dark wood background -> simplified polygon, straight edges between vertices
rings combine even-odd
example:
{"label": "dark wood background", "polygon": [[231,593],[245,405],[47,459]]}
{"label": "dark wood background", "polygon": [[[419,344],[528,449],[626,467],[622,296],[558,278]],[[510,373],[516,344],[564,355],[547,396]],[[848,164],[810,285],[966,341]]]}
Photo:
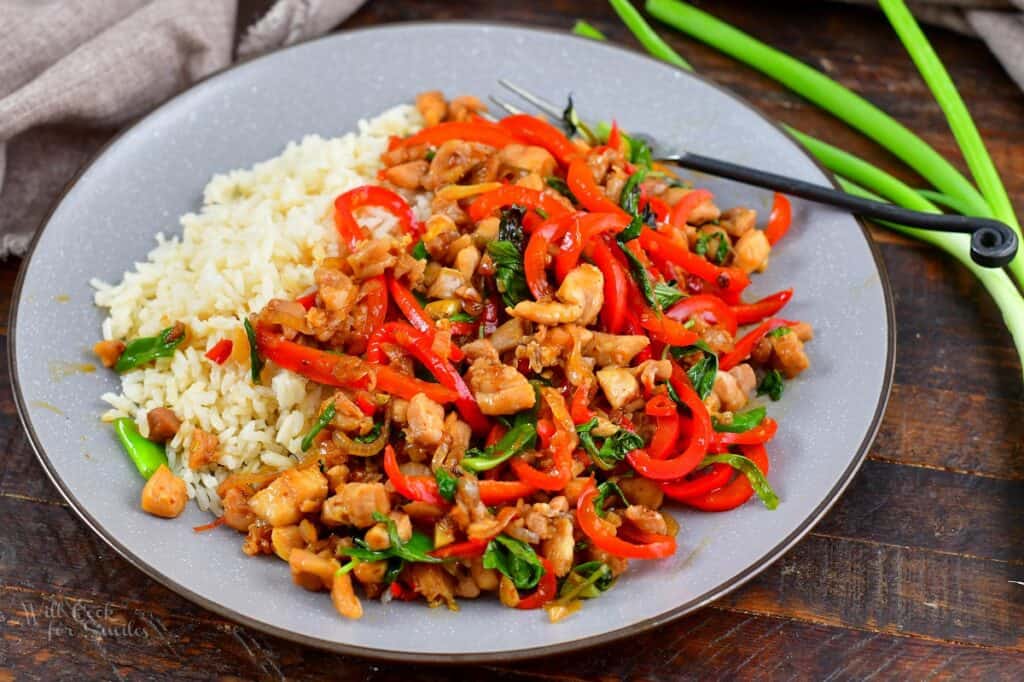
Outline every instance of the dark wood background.
{"label": "dark wood background", "polygon": [[[197,607],[154,582],[122,560],[77,519],[44,476],[19,425],[6,376],[0,386],[0,679],[227,678],[264,679],[337,677],[345,680],[511,679],[870,679],[1007,679],[1024,677],[1024,587],[1010,581],[1024,578],[1024,438],[1021,368],[996,308],[970,274],[945,256],[875,229],[895,292],[898,343],[895,385],[882,429],[865,465],[837,506],[801,543],[747,586],[701,611],[643,635],[584,652],[507,665],[453,669],[388,664],[319,652],[239,626]],[[959,157],[939,110],[882,17],[869,9],[818,3],[700,2],[729,21],[827,72],[905,122],[950,159]],[[1017,206],[1024,206],[1024,97],[980,43],[937,29],[929,33],[972,110]],[[404,20],[470,18],[509,21],[567,29],[578,16],[589,19],[613,39],[636,46],[605,4],[580,0],[444,2],[391,2],[372,0],[343,29]],[[845,147],[913,182],[920,182],[887,154],[851,130],[745,68],[686,38],[668,38],[703,73],[747,98],[767,114]],[[6,313],[19,262],[0,264],[0,316]],[[240,25],[268,2],[243,2]],[[0,344],[6,353],[7,337],[3,327]]]}

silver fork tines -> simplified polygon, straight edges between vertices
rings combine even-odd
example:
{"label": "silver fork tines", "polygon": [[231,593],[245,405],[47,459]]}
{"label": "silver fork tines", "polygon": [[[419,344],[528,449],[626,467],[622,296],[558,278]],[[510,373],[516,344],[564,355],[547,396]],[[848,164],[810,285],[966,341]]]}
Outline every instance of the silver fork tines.
{"label": "silver fork tines", "polygon": [[562,115],[562,109],[549,101],[522,88],[504,79],[499,79],[498,84],[509,90],[555,119],[560,119]]}

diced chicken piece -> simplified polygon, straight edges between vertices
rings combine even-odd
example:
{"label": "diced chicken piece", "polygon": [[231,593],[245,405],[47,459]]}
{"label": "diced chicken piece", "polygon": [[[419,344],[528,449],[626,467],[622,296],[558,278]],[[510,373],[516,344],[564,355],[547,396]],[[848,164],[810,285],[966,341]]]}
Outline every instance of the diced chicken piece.
{"label": "diced chicken piece", "polygon": [[397,263],[396,242],[389,238],[381,238],[377,239],[366,239],[359,244],[354,252],[347,256],[347,261],[353,272],[354,277],[358,280],[368,279],[382,274]]}
{"label": "diced chicken piece", "polygon": [[737,238],[741,237],[755,227],[756,219],[756,211],[745,207],[734,207],[722,213],[720,219],[720,226],[732,237]]}
{"label": "diced chicken piece", "polygon": [[354,526],[360,528],[372,527],[376,522],[373,516],[374,512],[386,515],[391,511],[390,501],[384,483],[364,483],[356,482],[344,484],[337,493],[324,503],[321,516],[322,523],[329,526]]}
{"label": "diced chicken piece", "polygon": [[477,97],[470,95],[463,95],[454,98],[449,105],[449,109],[448,118],[453,121],[468,121],[473,119],[476,115],[487,111],[487,106]]}
{"label": "diced chicken piece", "polygon": [[812,326],[806,322],[799,321],[789,325],[790,329],[794,332],[800,341],[805,342],[812,340],[814,338],[814,334]]}
{"label": "diced chicken piece", "polygon": [[465,422],[461,420],[455,412],[451,412],[445,419],[444,426],[444,431],[449,440],[449,444],[448,453],[446,459],[451,462],[456,462],[461,461],[463,454],[468,450],[472,433],[471,427]]}
{"label": "diced chicken piece", "polygon": [[399,187],[406,189],[414,190],[419,188],[429,168],[429,163],[425,160],[416,160],[393,166],[384,170],[383,175],[386,180]]}
{"label": "diced chicken piece", "polygon": [[177,433],[181,426],[181,422],[172,410],[162,407],[151,409],[147,414],[147,421],[149,429],[147,439],[161,443],[171,440]]}
{"label": "diced chicken piece", "polygon": [[559,577],[567,575],[571,569],[573,561],[575,541],[573,535],[573,521],[567,516],[562,516],[555,521],[555,528],[553,536],[542,543],[542,552],[551,564],[555,574]]}
{"label": "diced chicken piece", "polygon": [[475,273],[481,259],[481,254],[478,248],[471,244],[460,249],[457,254],[454,263],[456,268],[466,282],[470,281]]}
{"label": "diced chicken piece", "polygon": [[441,299],[453,297],[459,289],[465,286],[466,282],[459,270],[445,267],[440,269],[437,275],[427,292],[428,297],[437,299]]}
{"label": "diced chicken piece", "polygon": [[359,599],[354,592],[350,575],[346,573],[338,575],[336,573],[333,578],[331,589],[331,600],[337,611],[344,617],[352,619],[359,619],[363,614],[363,610]]}
{"label": "diced chicken piece", "polygon": [[753,230],[747,232],[739,238],[734,246],[734,265],[747,273],[764,270],[767,264],[771,246],[762,230]]}
{"label": "diced chicken piece", "polygon": [[188,450],[189,454],[188,463],[190,469],[196,470],[211,463],[216,461],[218,457],[217,449],[219,446],[219,441],[217,437],[202,430],[203,429],[196,428],[193,433]]}
{"label": "diced chicken piece", "polygon": [[638,382],[629,369],[620,367],[610,367],[596,371],[596,377],[610,405],[615,409],[619,409],[641,395]]}
{"label": "diced chicken piece", "polygon": [[705,199],[692,210],[687,221],[691,225],[701,225],[719,219],[721,215],[720,211],[714,203],[712,199]]}
{"label": "diced chicken piece", "polygon": [[433,191],[444,185],[456,183],[476,166],[482,163],[494,152],[494,148],[486,145],[458,140],[447,140],[438,148],[432,160],[427,174],[422,181],[423,188]]}
{"label": "diced chicken piece", "polygon": [[525,336],[525,332],[521,320],[513,317],[508,320],[496,328],[494,332],[488,339],[492,347],[499,353],[509,350],[517,346]]}
{"label": "diced chicken piece", "polygon": [[783,373],[786,378],[793,378],[809,367],[810,363],[804,350],[803,343],[798,337],[796,333],[792,331],[770,338],[773,351],[772,365]]}
{"label": "diced chicken piece", "polygon": [[419,563],[410,563],[406,570],[416,592],[422,595],[431,606],[437,606],[443,602],[450,608],[455,608],[454,592],[455,584],[453,577],[437,564]]}
{"label": "diced chicken piece", "polygon": [[473,558],[470,564],[470,571],[473,579],[481,591],[493,591],[499,588],[499,572],[495,569],[488,569],[483,567],[482,558]]}
{"label": "diced chicken piece", "polygon": [[253,495],[248,502],[250,508],[257,517],[274,527],[293,525],[298,523],[305,513],[317,511],[328,495],[328,480],[315,468],[289,469],[283,473],[267,487]]}
{"label": "diced chicken piece", "polygon": [[755,373],[749,364],[743,363],[729,370],[729,374],[735,378],[740,389],[747,397],[754,390],[757,384]]}
{"label": "diced chicken piece", "polygon": [[523,187],[537,191],[543,191],[545,188],[545,182],[543,178],[536,173],[528,173],[514,183],[517,186]]}
{"label": "diced chicken piece", "polygon": [[598,366],[616,365],[621,366],[628,365],[634,357],[646,348],[650,343],[650,339],[643,335],[618,335],[599,332],[593,332],[590,343],[586,344],[584,351],[587,355],[594,358]]}
{"label": "diced chicken piece", "polygon": [[443,436],[444,416],[444,408],[440,405],[422,393],[417,393],[409,402],[407,413],[408,428],[407,432],[414,443],[423,447],[432,447],[439,444]]}
{"label": "diced chicken piece", "polygon": [[339,567],[338,562],[334,560],[325,558],[306,549],[295,548],[290,551],[288,560],[294,583],[308,590],[317,591],[330,588],[334,582],[335,573]]}
{"label": "diced chicken piece", "polygon": [[644,387],[651,387],[658,381],[663,382],[668,381],[672,372],[672,365],[670,361],[666,359],[664,360],[645,360],[636,367],[629,369],[639,380]]}
{"label": "diced chicken piece", "polygon": [[625,559],[600,549],[592,545],[587,549],[588,561],[599,561],[608,565],[611,570],[613,576],[617,577],[627,570],[629,561]]}
{"label": "diced chicken piece", "polygon": [[540,324],[551,326],[575,322],[583,313],[583,306],[578,304],[569,304],[552,301],[542,301],[522,300],[513,308],[506,309],[510,315]]}
{"label": "diced chicken piece", "polygon": [[355,566],[352,572],[360,583],[367,585],[378,584],[382,583],[388,567],[387,561],[376,561],[372,562],[361,562]]}
{"label": "diced chicken piece", "polygon": [[318,289],[318,295],[324,306],[329,311],[347,314],[355,303],[357,298],[358,288],[346,274],[337,269],[320,267],[315,270],[314,276]]}
{"label": "diced chicken piece", "polygon": [[274,553],[272,537],[273,529],[269,525],[258,523],[250,526],[247,532],[247,537],[243,540],[242,549],[243,553],[249,556],[268,555]]}
{"label": "diced chicken piece", "polygon": [[552,174],[557,164],[552,155],[544,147],[515,144],[505,146],[499,153],[498,157],[503,165],[530,173],[534,173],[542,177],[548,177]]}
{"label": "diced chicken piece", "polygon": [[425,127],[430,127],[436,125],[442,121],[447,116],[448,107],[443,95],[440,91],[433,90],[420,93],[416,96],[415,104],[417,109],[423,118]]}
{"label": "diced chicken piece", "polygon": [[257,519],[248,504],[248,499],[240,487],[231,487],[226,490],[221,499],[225,523],[232,528],[244,533]]}
{"label": "diced chicken piece", "polygon": [[643,532],[664,535],[668,533],[668,528],[665,520],[659,512],[641,505],[636,504],[632,504],[627,507],[624,513],[625,518]]}
{"label": "diced chicken piece", "polygon": [[146,513],[165,518],[174,518],[180,515],[184,509],[188,499],[187,489],[183,480],[173,474],[167,466],[162,464],[151,476],[143,488],[141,495],[141,507]]}
{"label": "diced chicken piece", "polygon": [[299,548],[305,548],[306,542],[302,535],[298,525],[286,526],[272,529],[270,535],[272,548],[275,554],[284,561],[288,561],[293,550]]}
{"label": "diced chicken piece", "polygon": [[617,482],[630,503],[643,506],[652,509],[659,509],[664,501],[664,493],[658,484],[648,478],[638,477],[622,478]]}
{"label": "diced chicken piece", "polygon": [[721,407],[728,411],[736,411],[742,409],[748,402],[748,394],[742,390],[735,376],[726,372],[718,371],[714,383],[713,391],[720,401]]}
{"label": "diced chicken piece", "polygon": [[490,217],[484,219],[477,223],[474,235],[474,241],[478,247],[483,248],[492,241],[496,240],[499,234],[500,223],[500,219],[496,217]]}
{"label": "diced chicken piece", "polygon": [[481,358],[473,363],[468,373],[470,387],[483,413],[491,416],[512,414],[534,406],[536,399],[534,389],[523,375],[513,367],[492,361],[486,358]]}
{"label": "diced chicken piece", "polygon": [[707,328],[701,334],[701,340],[713,351],[717,353],[727,353],[733,350],[735,343],[734,338],[727,330],[720,326],[715,325]]}
{"label": "diced chicken piece", "polygon": [[570,271],[566,276],[556,293],[556,297],[565,303],[578,305],[582,307],[582,312],[576,322],[584,327],[593,324],[596,320],[604,302],[603,288],[604,284],[604,276],[598,268],[590,264],[582,264]]}
{"label": "diced chicken piece", "polygon": [[114,340],[102,340],[93,345],[93,353],[98,356],[103,365],[108,368],[113,367],[118,361],[126,346],[122,341]]}

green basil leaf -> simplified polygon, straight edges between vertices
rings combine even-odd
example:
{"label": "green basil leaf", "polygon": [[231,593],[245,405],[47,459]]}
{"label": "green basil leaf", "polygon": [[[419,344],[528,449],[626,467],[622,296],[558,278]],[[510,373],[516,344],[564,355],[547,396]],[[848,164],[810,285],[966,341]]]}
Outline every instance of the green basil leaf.
{"label": "green basil leaf", "polygon": [[[639,219],[635,217],[629,228],[621,232],[617,238],[617,243],[629,262],[631,274],[636,281],[643,296],[648,305],[659,312],[661,308],[655,295],[655,290],[646,267],[640,259],[626,246],[625,242],[635,237],[622,238],[632,229],[633,224],[638,223]],[[640,221],[635,233],[638,235],[642,225]]]}
{"label": "green basil leaf", "polygon": [[580,441],[589,455],[594,459],[598,456],[599,450],[593,438],[591,432],[599,423],[597,417],[593,417],[588,422],[576,426],[576,431]]}
{"label": "green basil leaf", "polygon": [[605,516],[604,502],[611,495],[616,495],[621,499],[624,505],[629,506],[629,502],[621,488],[614,481],[606,481],[598,486],[598,495],[595,499],[594,503],[596,513],[601,517]]}
{"label": "green basil leaf", "polygon": [[672,283],[657,282],[654,287],[653,295],[660,308],[664,309],[670,307],[685,297],[685,294]]}
{"label": "green basil leaf", "polygon": [[476,318],[464,311],[460,310],[453,315],[448,318],[451,322],[475,323],[477,320]]}
{"label": "green basil leaf", "polygon": [[525,236],[522,223],[526,210],[522,207],[517,205],[513,205],[501,209],[498,236],[499,241],[507,241],[513,243],[516,247],[520,254],[525,246]]}
{"label": "green basil leaf", "polygon": [[162,357],[170,357],[185,338],[184,325],[176,324],[164,329],[155,337],[142,337],[128,341],[122,353],[114,366],[115,371],[121,373],[142,366]]}
{"label": "green basil leaf", "polygon": [[525,272],[519,248],[512,241],[498,240],[487,244],[488,251],[495,265],[495,280],[504,303],[508,306],[514,306],[520,301],[530,299],[530,293],[525,277]]}
{"label": "green basil leaf", "polygon": [[411,253],[413,257],[419,260],[429,260],[429,254],[425,246],[424,242],[421,240],[416,244]]}
{"label": "green basil leaf", "polygon": [[766,410],[762,405],[744,412],[734,413],[731,423],[722,423],[716,418],[712,419],[714,430],[720,432],[743,433],[757,427],[764,419],[766,415]]}
{"label": "green basil leaf", "polygon": [[[640,169],[629,176],[620,193],[620,198],[619,205],[624,211],[633,216],[639,215],[639,203],[641,192],[640,184],[646,176],[647,172],[645,169]],[[637,234],[631,238],[635,238],[640,235],[638,229]]]}
{"label": "green basil leaf", "polygon": [[[710,394],[713,388],[718,369],[718,356],[705,342],[699,341],[693,345],[684,347],[673,347],[669,350],[675,358],[679,359],[698,352],[702,353],[702,357],[687,370],[687,374],[696,392],[703,401]],[[670,395],[678,403],[680,401],[674,391],[670,391]]]}
{"label": "green basil leaf", "polygon": [[336,414],[336,407],[334,402],[331,402],[319,417],[314,425],[302,440],[300,446],[303,451],[307,451],[311,446],[316,436],[329,424]]}
{"label": "green basil leaf", "polygon": [[261,380],[260,377],[264,364],[263,360],[259,354],[255,333],[251,324],[248,318],[243,318],[243,325],[247,338],[250,349],[251,378],[254,384],[259,384]]}
{"label": "green basil leaf", "polygon": [[628,453],[644,446],[644,441],[641,436],[627,429],[621,427],[614,434],[605,440],[594,459],[595,464],[604,469],[610,469],[625,458]]}
{"label": "green basil leaf", "polygon": [[777,338],[782,336],[791,332],[790,328],[786,326],[782,326],[768,332],[766,335],[767,338]]}
{"label": "green basil leaf", "polygon": [[571,601],[577,599],[590,599],[595,598],[612,587],[616,580],[609,566],[601,561],[590,561],[575,566],[569,574],[564,578],[559,591],[560,600]]}
{"label": "green basil leaf", "polygon": [[[725,232],[721,230],[716,231],[702,232],[698,237],[694,250],[695,254],[707,256],[709,260],[719,265],[724,262],[728,255],[729,249],[729,243]],[[711,240],[717,238],[717,246],[714,254],[708,255],[709,244]]]}
{"label": "green basil leaf", "polygon": [[757,395],[761,395],[768,394],[772,401],[777,401],[782,397],[784,389],[784,382],[781,373],[777,370],[770,370],[763,378],[757,390]]}
{"label": "green basil leaf", "polygon": [[394,520],[378,512],[374,512],[373,517],[375,521],[386,525],[390,546],[383,550],[371,550],[362,539],[354,539],[355,546],[339,549],[338,553],[345,556],[356,558],[362,561],[377,561],[398,559],[409,562],[434,563],[439,563],[444,560],[428,555],[434,548],[431,540],[421,532],[414,530],[408,542],[403,542],[399,536]]}
{"label": "green basil leaf", "polygon": [[517,589],[529,590],[535,587],[545,571],[536,553],[530,545],[506,535],[498,535],[489,542],[483,557],[483,567],[490,569],[497,569],[511,580]]}
{"label": "green basil leaf", "polygon": [[568,137],[572,137],[578,133],[588,144],[593,145],[599,141],[599,137],[591,130],[587,124],[580,119],[575,109],[571,94],[568,98],[567,105],[562,114],[562,123]]}
{"label": "green basil leaf", "polygon": [[518,420],[497,443],[482,450],[478,448],[470,448],[460,462],[460,467],[464,470],[476,473],[491,469],[525,449],[529,449],[535,446],[537,435],[536,425]]}
{"label": "green basil leaf", "polygon": [[457,478],[450,473],[445,469],[438,467],[434,473],[438,486],[439,492],[443,498],[450,502],[454,501],[455,496],[457,489]]}
{"label": "green basil leaf", "polygon": [[753,461],[741,455],[730,453],[706,456],[698,467],[702,468],[717,463],[727,464],[746,476],[751,486],[766,508],[773,510],[777,508],[779,500],[762,472]]}
{"label": "green basil leaf", "polygon": [[653,163],[653,157],[651,148],[647,142],[639,137],[635,136],[631,136],[625,133],[620,133],[627,142],[629,146],[629,158],[630,162],[639,167],[645,169],[649,169]]}
{"label": "green basil leaf", "polygon": [[374,424],[370,431],[364,435],[354,436],[352,439],[357,442],[364,443],[371,443],[378,439],[382,430],[382,426],[379,422]]}

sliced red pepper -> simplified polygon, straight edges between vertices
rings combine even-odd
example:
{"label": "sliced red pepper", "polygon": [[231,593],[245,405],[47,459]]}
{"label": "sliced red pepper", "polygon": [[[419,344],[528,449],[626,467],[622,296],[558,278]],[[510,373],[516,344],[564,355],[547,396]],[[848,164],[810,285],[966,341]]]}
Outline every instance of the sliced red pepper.
{"label": "sliced red pepper", "polygon": [[372,333],[383,325],[388,311],[389,301],[386,276],[382,274],[366,280],[363,286],[364,295],[362,301],[364,308],[364,315],[354,341],[349,344],[348,350],[361,352],[365,350],[366,344],[366,339],[370,338]]}
{"label": "sliced red pepper", "polygon": [[733,468],[727,464],[717,463],[700,472],[695,473],[693,479],[686,479],[676,482],[660,482],[659,485],[665,495],[675,500],[683,500],[710,492],[727,484],[733,476]]}
{"label": "sliced red pepper", "polygon": [[593,411],[589,409],[589,403],[592,391],[592,383],[586,382],[576,388],[569,406],[570,415],[575,425],[581,425],[591,420],[594,415]]}
{"label": "sliced red pepper", "polygon": [[539,440],[540,440],[542,449],[546,449],[550,443],[552,437],[556,432],[556,428],[551,419],[545,418],[537,419],[536,428]]}
{"label": "sliced red pepper", "polygon": [[[738,473],[734,479],[723,487],[697,496],[679,499],[683,504],[705,511],[727,511],[738,507],[746,502],[753,496],[754,492],[746,476]],[[767,475],[769,468],[769,462],[766,450],[763,445],[746,445],[741,447],[742,454],[752,460],[762,473]]]}
{"label": "sliced red pepper", "polygon": [[618,557],[637,559],[655,559],[669,557],[676,552],[676,539],[670,536],[647,534],[643,544],[632,543],[608,533],[597,514],[595,502],[599,490],[591,484],[579,497],[576,512],[579,527],[595,546]]}
{"label": "sliced red pepper", "polygon": [[314,306],[315,304],[317,294],[317,290],[315,288],[314,290],[297,298],[296,300],[304,309],[308,310]]}
{"label": "sliced red pepper", "polygon": [[433,477],[417,476],[406,476],[399,467],[394,450],[391,445],[386,445],[384,455],[384,468],[390,482],[397,492],[410,500],[419,501],[444,507],[448,507],[448,502],[441,495],[436,481]]}
{"label": "sliced red pepper", "polygon": [[614,334],[621,333],[625,325],[627,309],[629,305],[627,300],[630,278],[627,272],[612,253],[610,247],[601,239],[595,239],[585,245],[593,262],[603,274],[604,303],[600,312],[601,319],[607,331]]}
{"label": "sliced red pepper", "polygon": [[534,592],[525,597],[521,597],[516,606],[517,609],[529,610],[539,608],[556,597],[557,591],[557,579],[552,565],[549,560],[543,557],[538,557],[544,568],[544,572],[540,579]]}
{"label": "sliced red pepper", "polygon": [[620,146],[621,148],[622,138],[621,131],[616,121],[613,119],[610,129],[606,144],[611,148],[618,151],[621,151]]}
{"label": "sliced red pepper", "polygon": [[496,295],[492,295],[484,302],[483,321],[482,319],[484,334],[488,336],[494,333],[499,324],[499,316],[500,312],[503,308],[500,300]]}
{"label": "sliced red pepper", "polygon": [[639,317],[640,325],[647,331],[652,338],[665,344],[675,346],[688,346],[693,344],[700,338],[698,334],[689,330],[679,322],[666,315],[659,315],[646,309],[641,312]]}
{"label": "sliced red pepper", "polygon": [[335,224],[345,244],[350,250],[354,250],[360,241],[366,238],[366,232],[356,221],[354,213],[358,209],[371,206],[383,208],[392,214],[398,221],[400,226],[406,233],[415,234],[418,230],[418,224],[414,212],[405,200],[398,194],[380,186],[364,185],[339,195],[335,200]]}
{"label": "sliced red pepper", "polygon": [[677,414],[676,403],[665,393],[661,393],[652,397],[645,405],[645,413],[650,416],[661,417]]}
{"label": "sliced red pepper", "polygon": [[204,354],[206,358],[219,365],[224,364],[231,354],[233,350],[233,341],[229,339],[221,339]]}
{"label": "sliced red pepper", "polygon": [[397,579],[390,585],[389,589],[393,598],[402,601],[410,602],[418,599],[419,595],[415,590],[402,584]]}
{"label": "sliced red pepper", "polygon": [[448,558],[468,559],[482,556],[485,552],[490,540],[475,540],[471,539],[464,542],[451,544],[438,549],[433,550],[429,554],[434,557],[443,559]]}
{"label": "sliced red pepper", "polygon": [[660,225],[668,221],[671,210],[665,201],[657,197],[648,197],[641,199],[640,208],[649,208],[654,214],[656,219],[656,223]]}
{"label": "sliced red pepper", "polygon": [[367,365],[361,368],[362,362],[358,358],[323,351],[286,340],[263,325],[257,325],[256,331],[257,347],[262,356],[274,362],[284,369],[298,373],[315,382],[330,386],[359,388],[368,387],[373,370]]}
{"label": "sliced red pepper", "polygon": [[576,267],[586,245],[605,232],[618,232],[626,228],[631,220],[623,213],[579,213],[579,218],[571,223],[565,239],[562,240],[561,247],[555,257],[555,271],[557,280],[561,282],[570,271]]}
{"label": "sliced red pepper", "polygon": [[713,194],[709,191],[705,189],[695,189],[686,194],[672,208],[669,217],[669,224],[679,228],[684,228],[691,214],[696,207],[706,200],[713,199]]}
{"label": "sliced red pepper", "polygon": [[533,231],[528,241],[523,257],[523,264],[525,277],[528,287],[536,300],[554,297],[554,289],[548,279],[547,270],[549,251],[551,244],[561,238],[572,224],[577,214],[570,214],[558,219],[547,221]]}
{"label": "sliced red pepper", "polygon": [[732,351],[722,356],[719,362],[720,371],[727,371],[733,368],[748,358],[757,344],[769,332],[777,328],[794,323],[778,318],[772,318],[763,322],[736,342]]}
{"label": "sliced red pepper", "polygon": [[662,460],[655,459],[647,452],[641,449],[630,452],[627,458],[636,471],[645,477],[655,480],[674,480],[682,478],[695,469],[706,454],[712,437],[712,427],[710,417],[703,402],[694,390],[686,374],[678,364],[673,362],[670,384],[685,406],[690,410],[692,425],[689,444],[683,452],[671,458]]}
{"label": "sliced red pepper", "polygon": [[536,488],[520,481],[479,480],[478,484],[481,502],[489,507],[519,500],[536,492]]}
{"label": "sliced red pepper", "polygon": [[727,451],[730,445],[752,445],[763,444],[769,441],[777,434],[778,423],[768,416],[759,425],[747,431],[741,433],[725,432],[715,432],[713,440],[712,449],[719,452]]}
{"label": "sliced red pepper", "polygon": [[563,133],[549,123],[531,115],[523,114],[519,114],[505,117],[497,124],[527,144],[543,147],[548,151],[563,165],[567,165],[580,154],[577,149]]}
{"label": "sliced red pepper", "polygon": [[552,453],[553,465],[548,471],[542,472],[537,470],[520,457],[515,457],[509,462],[513,471],[522,482],[539,489],[549,491],[561,491],[573,477],[572,466],[573,461],[572,454],[575,443],[575,435],[563,430],[558,430],[552,438]]}
{"label": "sliced red pepper", "polygon": [[713,284],[726,291],[737,295],[750,283],[749,276],[739,268],[717,266],[700,256],[690,252],[688,246],[665,234],[646,228],[641,231],[639,239],[641,245],[654,261],[663,261],[677,265],[685,271]]}
{"label": "sliced red pepper", "polygon": [[738,327],[738,320],[736,315],[730,307],[720,298],[712,294],[698,294],[679,301],[665,312],[666,316],[680,322],[684,322],[696,314],[702,314],[709,313],[714,321],[726,329],[731,335],[735,335]]}
{"label": "sliced red pepper", "polygon": [[592,171],[584,159],[578,158],[569,165],[566,179],[567,185],[580,204],[589,211],[594,212],[625,213],[616,203],[606,196],[595,180]]}
{"label": "sliced red pepper", "polygon": [[413,135],[402,140],[401,145],[407,147],[422,145],[439,146],[448,140],[461,140],[469,142],[476,142],[498,148],[520,142],[517,138],[507,130],[496,124],[481,120],[475,120],[468,122],[444,122],[421,130]]}
{"label": "sliced red pepper", "polygon": [[768,223],[765,229],[765,236],[771,245],[775,245],[788,231],[792,221],[792,209],[789,200],[781,193],[774,193],[773,204]]}
{"label": "sliced red pepper", "polygon": [[655,417],[656,427],[647,448],[648,455],[654,459],[659,460],[666,459],[672,452],[675,447],[681,432],[681,419],[674,407],[670,414]]}
{"label": "sliced red pepper", "polygon": [[[437,330],[432,319],[409,289],[392,276],[387,277],[388,288],[396,304],[413,328],[429,335],[432,340]],[[462,361],[464,355],[460,348],[452,344],[450,352],[450,359],[456,362]],[[371,333],[372,334],[383,327],[383,318]],[[451,332],[456,333],[454,327]]]}
{"label": "sliced red pepper", "polygon": [[364,415],[372,417],[376,413],[377,405],[373,401],[369,393],[365,391],[359,391],[355,397],[355,402]]}
{"label": "sliced red pepper", "polygon": [[552,194],[514,185],[504,185],[499,188],[481,195],[469,207],[469,215],[474,222],[478,222],[504,207],[515,205],[528,210],[540,209],[548,216],[548,220],[559,218],[572,212]]}
{"label": "sliced red pepper", "polygon": [[457,392],[441,384],[424,381],[397,371],[387,365],[380,365],[375,367],[376,379],[376,389],[382,392],[405,399],[410,400],[418,393],[423,393],[432,400],[442,405],[456,402],[459,398]]}
{"label": "sliced red pepper", "polygon": [[731,308],[739,325],[756,323],[779,312],[791,299],[793,295],[793,289],[786,289],[765,297],[753,303],[735,305]]}

